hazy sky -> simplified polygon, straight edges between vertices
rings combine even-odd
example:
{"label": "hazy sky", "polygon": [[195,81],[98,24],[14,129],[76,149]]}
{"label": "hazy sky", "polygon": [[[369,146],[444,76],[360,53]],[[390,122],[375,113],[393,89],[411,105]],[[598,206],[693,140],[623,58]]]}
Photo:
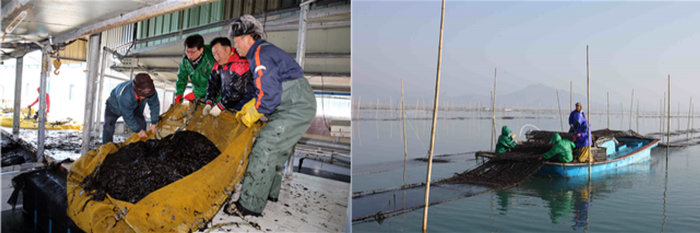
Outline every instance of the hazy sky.
{"label": "hazy sky", "polygon": [[[623,102],[629,104],[631,89],[635,88],[635,98],[641,98],[642,106],[649,104],[646,109],[658,109],[659,102],[667,88],[667,76],[671,74],[674,109],[679,99],[687,112],[688,100],[700,85],[700,2],[680,2],[676,3],[650,2],[479,2],[447,1],[446,5],[442,65],[441,94],[453,96],[472,94],[488,96],[493,87],[494,68],[498,68],[498,95],[516,91],[528,85],[540,83],[568,91],[570,81],[574,81],[574,93],[586,94],[586,45],[590,45],[591,101],[605,103],[605,93],[611,91],[611,104]],[[352,18],[352,32],[353,100],[363,96],[363,102],[392,97],[395,101],[400,95],[400,78],[404,80],[409,103],[415,103],[415,98],[433,99],[435,85],[441,1],[353,1]],[[700,103],[700,95],[696,95],[693,102]]]}

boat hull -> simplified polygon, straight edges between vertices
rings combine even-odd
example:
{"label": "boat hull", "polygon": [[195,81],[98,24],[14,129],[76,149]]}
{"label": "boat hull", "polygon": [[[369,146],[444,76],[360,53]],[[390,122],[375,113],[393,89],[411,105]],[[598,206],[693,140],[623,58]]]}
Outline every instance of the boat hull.
{"label": "boat hull", "polygon": [[[658,145],[658,140],[647,140],[651,142],[646,145],[636,150],[631,152],[627,155],[608,161],[595,162],[591,164],[591,174],[593,174],[630,165],[631,164],[650,160],[651,149]],[[569,163],[547,162],[539,169],[538,174],[556,176],[571,177],[587,175],[589,174],[588,163]]]}

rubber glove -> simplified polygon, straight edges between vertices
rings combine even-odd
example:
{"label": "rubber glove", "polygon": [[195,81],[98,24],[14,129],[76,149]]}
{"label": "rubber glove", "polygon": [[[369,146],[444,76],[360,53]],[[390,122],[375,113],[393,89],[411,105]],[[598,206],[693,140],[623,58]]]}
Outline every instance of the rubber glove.
{"label": "rubber glove", "polygon": [[539,156],[538,161],[542,161],[543,159],[543,157],[540,157]]}
{"label": "rubber glove", "polygon": [[242,118],[241,119],[244,124],[248,127],[252,126],[252,124],[258,121],[264,114],[258,112],[256,108],[253,106],[254,104],[255,99],[253,99],[247,103],[243,107],[241,112],[237,113],[238,116],[238,114],[242,114]]}
{"label": "rubber glove", "polygon": [[222,110],[220,104],[216,104],[218,105],[216,107],[212,107],[210,113],[212,116],[217,117],[218,117],[223,110],[223,108]]}
{"label": "rubber glove", "polygon": [[212,108],[212,105],[208,103],[204,108],[202,114],[203,116],[207,116],[210,112]]}
{"label": "rubber glove", "polygon": [[182,95],[180,94],[178,94],[175,99],[175,104],[178,104],[182,99]]}
{"label": "rubber glove", "polygon": [[516,134],[514,134],[510,137],[515,138],[516,136]]}
{"label": "rubber glove", "polygon": [[241,110],[236,113],[236,116],[237,118],[240,117],[249,111],[249,109],[253,107],[255,102],[255,99],[251,99],[250,101],[245,104],[244,105],[241,109]]}

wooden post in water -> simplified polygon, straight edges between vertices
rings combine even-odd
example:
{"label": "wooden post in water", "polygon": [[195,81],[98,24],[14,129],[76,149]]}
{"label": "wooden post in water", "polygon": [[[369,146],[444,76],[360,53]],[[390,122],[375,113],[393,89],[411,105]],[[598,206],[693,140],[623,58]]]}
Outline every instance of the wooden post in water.
{"label": "wooden post in water", "polygon": [[[667,130],[665,125],[663,123],[666,119],[666,114],[667,105],[666,107],[667,100],[666,102],[667,97],[667,93],[665,92],[664,91],[663,106],[662,111],[662,115],[661,122],[662,128],[661,132],[665,132]],[[669,88],[670,90],[670,87]]]}
{"label": "wooden post in water", "polygon": [[558,103],[558,107],[559,113],[558,115],[560,120],[561,131],[563,132],[564,130],[563,125],[563,121],[561,109],[559,94],[558,89],[556,89]]}
{"label": "wooden post in water", "polygon": [[492,133],[491,140],[491,150],[495,152],[495,148],[494,146],[496,131],[495,126],[495,122],[496,102],[496,97],[497,77],[497,68],[495,68],[494,71],[494,90],[492,94],[492,125],[491,129]]}
{"label": "wooden post in water", "polygon": [[610,110],[609,99],[609,92],[607,92],[607,129],[610,129],[610,112],[609,108]]}
{"label": "wooden post in water", "polygon": [[[589,57],[589,48],[587,44],[586,49],[586,53],[587,75],[587,112],[591,113],[590,112],[590,78]],[[589,170],[588,168],[589,176],[589,183],[591,179],[591,162],[592,158],[591,153],[592,155],[591,146],[591,140],[590,125],[589,123],[587,127],[588,139],[588,156],[589,154],[588,162]]]}
{"label": "wooden post in water", "polygon": [[668,124],[667,141],[666,161],[668,164],[668,160],[670,148],[670,125],[671,111],[670,107],[671,99],[671,90],[670,73],[668,76],[668,117],[667,126]]}
{"label": "wooden post in water", "polygon": [[636,132],[639,133],[639,117],[640,119],[639,112],[639,97],[637,103],[637,104],[636,125]]}
{"label": "wooden post in water", "polygon": [[634,100],[633,102],[634,96],[634,88],[632,91],[631,105],[630,110],[630,117],[629,126],[629,130],[631,130],[632,123],[632,119],[633,111],[632,113],[634,106]]}
{"label": "wooden post in water", "polygon": [[434,140],[436,124],[437,120],[439,92],[440,82],[441,62],[442,48],[443,36],[444,20],[445,4],[445,0],[442,1],[440,32],[438,58],[437,70],[436,85],[433,118],[430,147],[429,152],[429,157],[427,175],[426,180],[425,203],[423,221],[422,229],[425,233],[427,229],[428,209],[429,205],[430,183],[431,179],[432,165],[434,145]]}
{"label": "wooden post in water", "polygon": [[404,186],[406,182],[406,174],[407,154],[407,144],[406,139],[405,118],[405,111],[404,94],[404,90],[403,79],[401,79],[401,92],[402,96],[401,103],[401,113],[403,121],[403,131],[404,151],[404,164],[403,181]]}
{"label": "wooden post in water", "polygon": [[686,135],[687,133],[687,138],[689,138],[690,128],[691,113],[693,112],[691,112],[692,106],[692,95],[690,98],[689,107],[689,111],[687,123],[687,128]]}
{"label": "wooden post in water", "polygon": [[359,96],[357,107],[357,112],[356,117],[359,122],[360,108],[361,100],[361,96]]}
{"label": "wooden post in water", "polygon": [[375,120],[379,119],[378,118],[379,102],[379,97],[377,100],[375,115]]}

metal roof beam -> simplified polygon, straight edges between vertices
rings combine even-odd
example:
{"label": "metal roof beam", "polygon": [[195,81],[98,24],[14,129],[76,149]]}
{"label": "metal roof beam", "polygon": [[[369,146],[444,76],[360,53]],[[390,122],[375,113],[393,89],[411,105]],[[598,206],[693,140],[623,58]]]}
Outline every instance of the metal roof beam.
{"label": "metal roof beam", "polygon": [[[327,29],[334,28],[347,27],[351,27],[351,20],[347,20],[326,22],[310,22],[307,24],[308,30]],[[185,38],[179,40],[168,42],[142,48],[132,50],[130,54],[137,54],[177,45],[182,46],[186,38]],[[286,25],[282,25],[272,26],[267,25],[264,30],[267,32],[282,31],[298,31],[298,25],[290,24]],[[207,38],[222,37],[228,37],[228,30],[219,30],[214,32],[203,34],[202,35],[205,39]]]}
{"label": "metal roof beam", "polygon": [[[81,37],[95,33],[98,33],[110,29],[138,22],[155,17],[182,10],[212,2],[216,0],[171,0],[169,1],[153,5],[123,14],[117,17],[89,25],[83,25],[53,38],[53,43],[60,43],[72,40]],[[3,7],[3,14],[5,10]]]}
{"label": "metal roof beam", "polygon": [[[339,14],[350,13],[350,5],[342,5],[340,6],[336,6],[325,8],[310,10],[308,14],[308,19],[313,19],[335,15]],[[239,18],[230,19],[192,28],[188,29],[182,31],[182,34],[186,34],[213,28],[227,26]],[[269,28],[277,29],[273,26],[278,26],[289,23],[299,21],[299,13],[291,16],[276,20],[265,22],[265,32]],[[170,33],[152,37],[142,39],[135,42],[139,44],[167,38],[180,35],[180,31]],[[255,17],[260,18],[264,16],[261,14],[256,14]],[[298,29],[298,25],[293,25],[294,29]],[[298,8],[295,8],[291,11],[298,11]],[[226,35],[228,35],[228,31],[224,30]],[[291,10],[287,10],[279,13],[283,13]],[[272,30],[276,32],[280,30]],[[270,13],[266,16],[269,17]]]}
{"label": "metal roof beam", "polygon": [[9,22],[16,17],[17,14],[33,6],[34,5],[29,3],[30,0],[13,0],[13,1],[6,5],[2,7],[2,13],[1,11],[3,25],[6,21]]}

